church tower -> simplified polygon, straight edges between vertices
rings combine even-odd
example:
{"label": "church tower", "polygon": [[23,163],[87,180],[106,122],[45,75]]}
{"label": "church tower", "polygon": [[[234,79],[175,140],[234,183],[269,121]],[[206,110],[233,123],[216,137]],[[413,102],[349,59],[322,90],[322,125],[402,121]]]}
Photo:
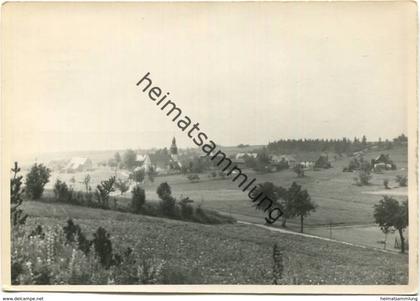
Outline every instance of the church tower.
{"label": "church tower", "polygon": [[176,140],[175,137],[173,137],[171,146],[170,147],[170,155],[171,157],[174,161],[178,161],[178,149],[176,144]]}

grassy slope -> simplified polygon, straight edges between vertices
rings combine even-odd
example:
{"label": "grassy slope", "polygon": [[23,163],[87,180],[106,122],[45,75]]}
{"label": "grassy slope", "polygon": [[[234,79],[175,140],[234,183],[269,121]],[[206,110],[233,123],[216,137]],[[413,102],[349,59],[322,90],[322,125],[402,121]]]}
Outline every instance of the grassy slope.
{"label": "grassy slope", "polygon": [[300,283],[347,284],[365,284],[406,283],[408,270],[407,256],[399,254],[389,254],[335,243],[271,232],[263,229],[239,224],[210,226],[131,214],[59,204],[51,204],[36,202],[25,202],[24,209],[30,216],[27,227],[33,228],[36,224],[49,225],[63,225],[70,216],[81,226],[83,231],[90,234],[100,226],[105,227],[111,234],[115,248],[133,247],[138,252],[163,259],[176,268],[194,270],[194,278],[196,282],[217,284],[254,283],[270,283],[272,266],[272,247],[275,241],[282,247],[285,257],[285,282],[290,283],[295,276]]}

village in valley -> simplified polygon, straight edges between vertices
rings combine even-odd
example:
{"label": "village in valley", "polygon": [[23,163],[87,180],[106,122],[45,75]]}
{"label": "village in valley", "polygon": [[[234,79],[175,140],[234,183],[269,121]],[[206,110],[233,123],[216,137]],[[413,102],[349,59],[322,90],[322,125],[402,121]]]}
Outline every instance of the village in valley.
{"label": "village in valley", "polygon": [[[298,140],[281,140],[262,146],[239,145],[234,147],[221,147],[231,162],[242,170],[256,177],[260,183],[270,183],[287,189],[293,183],[297,183],[308,192],[316,204],[316,210],[309,212],[305,221],[305,233],[341,240],[352,243],[398,252],[400,243],[398,235],[389,235],[388,242],[384,241],[384,235],[375,223],[373,216],[373,206],[379,200],[381,195],[390,195],[402,199],[407,197],[407,138],[403,134],[391,141],[368,142],[364,136],[362,138],[329,140],[318,139]],[[212,161],[213,152],[209,157],[198,149],[189,148],[181,149],[177,146],[176,137],[172,137],[167,148],[146,150],[131,150],[92,152],[83,152],[75,156],[42,162],[50,171],[51,175],[45,187],[45,195],[53,195],[55,182],[62,181],[72,190],[91,192],[99,185],[110,178],[114,178],[114,186],[109,195],[114,202],[112,206],[128,206],[131,192],[136,185],[140,185],[145,189],[147,202],[158,202],[157,187],[162,183],[168,183],[177,198],[187,198],[192,203],[233,217],[238,220],[264,225],[263,213],[241,194],[241,190],[232,183],[235,173],[229,176],[224,172],[219,160]],[[287,227],[288,231],[299,231],[297,218],[291,217]],[[284,219],[271,226],[277,228],[285,225]],[[278,202],[284,196],[278,196]]]}

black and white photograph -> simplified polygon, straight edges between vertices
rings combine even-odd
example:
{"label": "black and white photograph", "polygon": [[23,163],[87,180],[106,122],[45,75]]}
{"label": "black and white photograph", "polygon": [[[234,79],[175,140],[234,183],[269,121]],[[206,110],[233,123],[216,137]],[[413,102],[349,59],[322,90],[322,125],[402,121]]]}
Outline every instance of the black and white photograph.
{"label": "black and white photograph", "polygon": [[313,293],[416,294],[418,287],[417,104],[417,3],[408,1],[259,2],[7,2],[2,5],[1,133],[2,155],[2,268],[3,290],[186,293]]}

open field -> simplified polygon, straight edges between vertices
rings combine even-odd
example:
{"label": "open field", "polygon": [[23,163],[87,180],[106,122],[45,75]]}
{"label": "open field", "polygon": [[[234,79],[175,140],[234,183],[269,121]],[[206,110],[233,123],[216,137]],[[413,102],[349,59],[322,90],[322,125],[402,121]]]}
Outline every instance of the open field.
{"label": "open field", "polygon": [[67,219],[71,217],[81,226],[84,233],[91,234],[101,225],[111,234],[111,239],[115,248],[131,247],[141,254],[164,260],[166,264],[186,273],[190,273],[191,278],[197,283],[220,284],[237,284],[244,283],[255,284],[272,283],[272,247],[276,241],[281,247],[284,258],[285,272],[284,282],[288,284],[375,284],[407,283],[408,273],[407,255],[380,252],[373,250],[345,245],[338,243],[280,233],[276,233],[252,226],[238,224],[228,225],[205,225],[104,210],[60,204],[26,201],[23,208],[30,216],[25,227],[31,229],[40,223],[45,227],[52,225],[64,225]]}

